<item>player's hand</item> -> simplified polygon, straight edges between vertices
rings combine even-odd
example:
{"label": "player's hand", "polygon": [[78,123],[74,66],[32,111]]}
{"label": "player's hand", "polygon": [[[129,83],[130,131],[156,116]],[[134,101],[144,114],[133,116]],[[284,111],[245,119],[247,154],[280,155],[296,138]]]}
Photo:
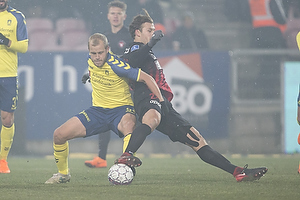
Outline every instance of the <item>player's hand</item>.
{"label": "player's hand", "polygon": [[89,83],[90,81],[89,73],[87,73],[83,75],[82,78],[82,83],[85,84],[86,84],[87,80]]}
{"label": "player's hand", "polygon": [[0,34],[0,45],[4,45],[8,46],[9,42],[9,39],[6,37],[1,33]]}
{"label": "player's hand", "polygon": [[148,43],[148,46],[152,48],[164,35],[162,31],[160,30],[158,30],[154,32],[151,39]]}
{"label": "player's hand", "polygon": [[169,109],[165,101],[161,101],[160,104],[161,104],[161,108],[162,114],[163,116],[167,116],[168,112],[169,114]]}

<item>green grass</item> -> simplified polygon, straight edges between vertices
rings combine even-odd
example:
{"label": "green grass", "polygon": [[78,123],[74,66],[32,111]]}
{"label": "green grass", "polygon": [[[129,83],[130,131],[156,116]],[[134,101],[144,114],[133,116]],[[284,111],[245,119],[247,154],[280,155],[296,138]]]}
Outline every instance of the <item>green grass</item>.
{"label": "green grass", "polygon": [[[65,184],[49,185],[43,183],[56,172],[56,166],[54,160],[42,158],[28,157],[9,157],[10,174],[0,174],[0,200],[14,199],[18,200],[51,199],[98,199],[107,200],[111,199],[150,200],[204,199],[205,200],[215,199],[217,200],[228,199],[232,200],[236,199],[240,200],[245,199],[265,200],[284,199],[292,200],[300,198],[300,176],[297,172],[300,156],[296,155],[294,156],[281,156],[277,158],[269,156],[262,158],[252,158],[248,157],[236,158],[229,157],[232,163],[242,166],[247,163],[252,167],[267,166],[269,170],[267,174],[258,181],[237,183],[233,176],[203,162],[196,157],[190,158],[143,158],[143,165],[137,169],[137,174],[131,185],[125,186],[114,186],[110,185],[107,179],[107,174],[108,168],[102,169],[90,169],[84,166],[84,159],[72,158],[69,162],[72,177],[71,182]],[[108,165],[111,166],[114,159],[108,159]]]}

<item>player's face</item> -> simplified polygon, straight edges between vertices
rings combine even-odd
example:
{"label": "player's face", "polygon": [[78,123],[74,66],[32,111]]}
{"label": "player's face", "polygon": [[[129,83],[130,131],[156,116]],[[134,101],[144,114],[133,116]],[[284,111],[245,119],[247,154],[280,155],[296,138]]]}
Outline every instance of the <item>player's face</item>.
{"label": "player's face", "polygon": [[6,2],[9,0],[0,0],[0,12],[4,11],[7,7],[8,3]]}
{"label": "player's face", "polygon": [[110,7],[108,13],[107,17],[109,21],[112,26],[117,27],[122,26],[125,19],[126,19],[126,15],[124,11],[122,11],[122,9],[118,7]]}
{"label": "player's face", "polygon": [[142,29],[140,32],[138,29],[138,32],[137,36],[138,36],[140,41],[138,42],[141,42],[145,44],[147,44],[150,40],[151,39],[153,34],[155,30],[154,24],[153,23],[149,23],[147,22],[142,25]]}
{"label": "player's face", "polygon": [[105,48],[103,43],[104,42],[100,41],[99,45],[94,46],[90,45],[89,48],[89,52],[91,59],[96,66],[100,68],[101,67],[103,66],[107,59],[107,55],[109,51],[109,47]]}

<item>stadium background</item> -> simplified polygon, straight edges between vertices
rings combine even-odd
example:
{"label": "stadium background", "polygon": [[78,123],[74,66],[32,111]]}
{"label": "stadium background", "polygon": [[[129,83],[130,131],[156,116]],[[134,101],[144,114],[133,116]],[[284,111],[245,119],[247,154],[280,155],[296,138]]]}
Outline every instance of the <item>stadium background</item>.
{"label": "stadium background", "polygon": [[[250,49],[251,24],[241,20],[232,20],[225,16],[224,10],[227,0],[167,0],[159,2],[164,12],[166,29],[171,32],[176,26],[180,18],[180,13],[190,11],[194,13],[196,25],[206,33],[210,46],[209,50],[193,51],[179,51],[155,49],[169,82],[175,93],[174,104],[178,111],[193,123],[208,140],[212,147],[222,153],[256,154],[287,153],[298,152],[297,137],[300,130],[296,122],[296,102],[300,73],[298,68],[300,56],[297,49],[280,49],[274,50]],[[52,154],[52,134],[55,128],[72,116],[90,105],[90,87],[81,84],[81,76],[85,73],[87,52],[86,47],[86,38],[92,30],[84,15],[98,15],[84,6],[92,6],[96,1],[86,1],[81,10],[89,11],[83,15],[78,13],[78,1],[51,1],[58,6],[51,8],[64,16],[55,15],[48,10],[50,1],[38,2],[33,0],[23,1],[12,0],[10,4],[23,12],[27,16],[30,44],[29,51],[25,54],[19,54],[19,73],[20,95],[18,109],[16,113],[16,132],[11,154],[18,155],[43,155]],[[55,24],[60,18],[71,17],[75,19],[81,19],[85,21],[85,33],[77,33],[78,30],[70,31],[76,33],[74,37],[83,42],[73,46],[74,38],[71,43],[59,41],[59,26],[53,25],[53,30],[42,35],[35,35],[30,29],[30,18],[48,18]],[[143,154],[158,153],[176,153],[180,154],[191,153],[190,149],[182,145],[170,142],[165,136],[154,132],[146,141],[140,150]],[[89,153],[97,153],[97,146],[98,140],[96,136],[85,139],[75,139],[70,142],[70,152]],[[122,141],[113,134],[108,153],[120,154]],[[106,14],[101,21],[106,26]],[[98,1],[105,5],[107,1]],[[53,40],[58,40],[57,44],[53,44]],[[62,35],[68,38],[72,36]]]}

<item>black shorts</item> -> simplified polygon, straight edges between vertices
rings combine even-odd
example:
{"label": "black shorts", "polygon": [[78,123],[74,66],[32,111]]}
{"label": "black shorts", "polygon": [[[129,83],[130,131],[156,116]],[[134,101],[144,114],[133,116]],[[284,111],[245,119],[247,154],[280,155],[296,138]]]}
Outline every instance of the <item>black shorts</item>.
{"label": "black shorts", "polygon": [[[178,141],[184,143],[183,141],[187,141],[182,138],[185,138],[190,128],[192,127],[190,123],[186,120],[175,110],[170,102],[166,99],[165,100],[169,109],[169,113],[166,116],[162,115],[161,123],[159,125],[156,129],[166,135],[174,142]],[[154,109],[161,113],[161,108],[159,103],[159,99],[150,93],[146,96],[144,91],[141,97],[141,95],[138,96],[139,101],[138,102],[134,102],[135,106],[135,110],[137,114],[139,117],[139,121],[142,121],[142,118],[147,111],[151,109]]]}

